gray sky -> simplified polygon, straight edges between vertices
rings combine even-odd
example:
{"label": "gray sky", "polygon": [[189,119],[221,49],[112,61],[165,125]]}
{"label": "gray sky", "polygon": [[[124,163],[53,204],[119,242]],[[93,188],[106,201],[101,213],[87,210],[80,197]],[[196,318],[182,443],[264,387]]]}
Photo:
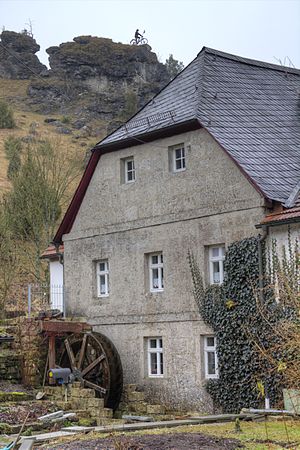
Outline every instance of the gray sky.
{"label": "gray sky", "polygon": [[28,27],[28,20],[32,20],[34,36],[41,47],[40,58],[44,64],[47,60],[45,48],[72,40],[77,35],[91,35],[111,38],[117,42],[129,43],[136,28],[145,33],[153,50],[157,53],[163,63],[170,53],[187,65],[204,46],[251,58],[276,63],[276,58],[289,65],[287,57],[300,69],[300,0],[149,0],[0,0],[0,26],[4,26],[7,30],[19,31]]}

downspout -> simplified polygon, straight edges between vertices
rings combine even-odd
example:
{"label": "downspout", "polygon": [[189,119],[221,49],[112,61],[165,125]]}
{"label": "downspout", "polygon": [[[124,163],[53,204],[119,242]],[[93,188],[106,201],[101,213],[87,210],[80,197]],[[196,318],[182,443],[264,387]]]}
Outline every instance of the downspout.
{"label": "downspout", "polygon": [[258,255],[259,275],[259,298],[262,305],[264,301],[264,278],[263,257],[263,243],[265,240],[268,234],[268,226],[263,224],[262,229],[262,234],[257,235],[259,239],[258,242]]}
{"label": "downspout", "polygon": [[[266,239],[268,234],[268,226],[263,224],[262,229],[262,234],[258,235],[258,253],[259,275],[259,300],[261,305],[263,305],[264,301],[264,277],[263,256],[263,243]],[[265,409],[270,409],[270,403],[267,386],[265,385],[264,387],[265,391]]]}

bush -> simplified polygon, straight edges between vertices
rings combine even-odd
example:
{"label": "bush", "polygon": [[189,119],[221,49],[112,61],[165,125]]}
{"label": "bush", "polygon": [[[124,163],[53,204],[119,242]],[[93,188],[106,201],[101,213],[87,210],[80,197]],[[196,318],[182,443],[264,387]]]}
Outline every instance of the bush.
{"label": "bush", "polygon": [[21,141],[20,139],[13,136],[11,136],[5,141],[4,146],[6,158],[10,161],[9,162],[7,173],[7,176],[10,181],[19,171],[21,166],[21,160],[22,146]]}
{"label": "bush", "polygon": [[7,103],[3,101],[0,101],[0,127],[1,129],[6,128],[10,129],[15,127],[16,126],[15,123],[12,110],[8,107]]}

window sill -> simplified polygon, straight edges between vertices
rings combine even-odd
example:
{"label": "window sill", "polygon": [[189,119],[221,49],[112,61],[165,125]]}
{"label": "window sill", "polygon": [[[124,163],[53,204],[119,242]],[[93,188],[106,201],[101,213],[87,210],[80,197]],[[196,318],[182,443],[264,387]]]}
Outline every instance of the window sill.
{"label": "window sill", "polygon": [[164,292],[164,289],[159,289],[151,290],[150,288],[150,294],[160,293]]}
{"label": "window sill", "polygon": [[175,174],[183,172],[187,171],[186,170],[186,168],[183,169],[173,170],[172,173]]}

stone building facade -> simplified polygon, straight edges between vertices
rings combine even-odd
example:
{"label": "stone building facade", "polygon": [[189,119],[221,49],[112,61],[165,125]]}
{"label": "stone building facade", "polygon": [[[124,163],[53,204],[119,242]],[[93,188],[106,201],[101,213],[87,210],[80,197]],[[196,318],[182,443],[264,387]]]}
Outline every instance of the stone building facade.
{"label": "stone building facade", "polygon": [[[275,208],[284,209],[294,206],[300,169],[298,149],[299,134],[289,128],[282,132],[282,122],[281,96],[289,100],[282,105],[289,112],[291,121],[300,122],[290,105],[297,102],[297,96],[290,94],[299,81],[299,71],[250,60],[204,48],[195,60],[128,122],[95,146],[83,177],[54,239],[57,248],[64,243],[64,279],[67,290],[66,309],[68,316],[84,316],[99,331],[111,339],[120,354],[124,372],[124,383],[136,383],[150,398],[176,408],[210,411],[214,408],[204,389],[207,378],[218,378],[216,342],[211,330],[204,324],[196,307],[187,255],[190,250],[196,258],[206,283],[222,283],[224,254],[229,243],[258,234],[255,225],[262,223]],[[283,153],[281,145],[289,134],[290,147]],[[270,102],[269,83],[274,83],[273,97]],[[283,70],[290,70],[289,77],[283,76]],[[288,178],[283,168],[288,165]],[[254,95],[259,87],[260,96]],[[274,128],[278,137],[274,141]],[[291,203],[291,191],[295,198]]]}
{"label": "stone building facade", "polygon": [[[160,401],[174,406],[207,410],[208,406],[203,387],[205,376],[204,336],[212,334],[199,315],[192,293],[192,281],[187,257],[189,249],[194,253],[201,265],[205,279],[210,282],[209,252],[212,247],[222,247],[250,235],[256,234],[255,226],[264,216],[264,200],[218,145],[205,130],[197,130],[134,147],[127,148],[102,156],[90,183],[70,233],[64,237],[65,269],[65,283],[68,287],[67,315],[85,316],[95,329],[109,337],[116,346],[122,361],[126,383],[136,383]],[[149,352],[148,345],[150,337],[162,338],[163,368],[162,376],[150,376],[148,364]],[[163,254],[164,287],[151,293],[149,257],[153,254]],[[105,296],[97,291],[97,265],[102,261],[108,263],[109,293]],[[185,170],[174,172],[170,159],[178,143],[186,148]],[[124,159],[130,157],[135,161],[135,182],[122,183],[122,167]]]}

